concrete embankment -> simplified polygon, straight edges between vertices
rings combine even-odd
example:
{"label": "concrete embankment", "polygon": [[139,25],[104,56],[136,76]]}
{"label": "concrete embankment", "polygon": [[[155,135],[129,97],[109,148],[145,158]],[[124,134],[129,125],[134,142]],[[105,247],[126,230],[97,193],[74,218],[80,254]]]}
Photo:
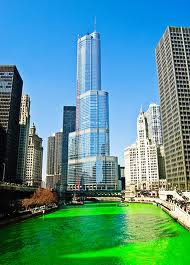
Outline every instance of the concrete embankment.
{"label": "concrete embankment", "polygon": [[135,198],[135,202],[148,203],[155,203],[159,206],[172,217],[172,218],[183,226],[190,231],[190,215],[178,206],[175,204],[162,200],[158,198]]}
{"label": "concrete embankment", "polygon": [[168,213],[171,217],[183,226],[190,231],[190,215],[183,210],[178,206],[174,204],[170,203],[170,209],[166,208],[163,203],[162,206],[161,204],[162,209]]}
{"label": "concrete embankment", "polygon": [[[2,219],[0,219],[0,227],[6,226],[6,225],[20,222],[28,219],[42,215],[43,215],[43,213],[41,210],[40,212],[25,214],[18,216],[10,217],[12,216]],[[56,209],[58,208],[54,208],[50,209],[47,209],[45,212],[45,214],[51,212],[58,210]]]}

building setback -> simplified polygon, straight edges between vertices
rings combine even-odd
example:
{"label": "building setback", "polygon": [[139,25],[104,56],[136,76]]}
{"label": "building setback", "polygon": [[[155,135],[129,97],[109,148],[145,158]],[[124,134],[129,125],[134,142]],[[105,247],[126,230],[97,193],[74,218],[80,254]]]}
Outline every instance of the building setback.
{"label": "building setback", "polygon": [[168,185],[181,190],[190,189],[190,28],[178,27],[168,27],[158,44],[156,48],[156,57],[158,77],[162,119],[166,169],[166,176]]}
{"label": "building setback", "polygon": [[159,185],[159,176],[158,163],[157,148],[156,144],[152,143],[148,136],[148,126],[146,117],[144,112],[142,110],[138,116],[137,123],[137,139],[136,144],[131,145],[131,146],[126,148],[124,153],[125,169],[125,176],[126,186],[133,184],[135,185],[137,189],[146,190],[158,189]]}
{"label": "building setback", "polygon": [[23,183],[25,182],[26,174],[26,164],[28,145],[28,140],[30,124],[30,99],[28,95],[22,95],[21,101],[20,114],[20,118],[19,125],[20,129],[19,138],[18,160],[17,161],[17,180],[21,180],[19,181]]}
{"label": "building setback", "polygon": [[22,91],[23,82],[21,77],[15,65],[0,65],[0,180],[8,182],[18,182],[16,177],[17,163],[18,152],[19,140],[19,121],[20,107]]}
{"label": "building setback", "polygon": [[104,189],[108,190],[111,189],[116,190],[118,187],[118,165],[117,158],[110,155],[109,132],[109,121],[108,92],[101,90],[101,66],[100,43],[100,34],[95,31],[78,39],[77,56],[77,78],[76,101],[76,131],[69,134],[69,148],[68,171],[68,176],[67,181],[68,189]]}
{"label": "building setback", "polygon": [[29,131],[28,151],[27,153],[26,172],[26,184],[29,186],[39,187],[41,186],[42,176],[42,163],[43,155],[42,138],[39,137],[36,133],[36,128],[34,124],[33,125]]}
{"label": "building setback", "polygon": [[62,176],[61,180],[62,188],[65,189],[67,188],[67,184],[68,166],[68,147],[69,137],[69,133],[74,132],[76,128],[76,106],[64,106],[63,111],[63,134],[62,153]]}

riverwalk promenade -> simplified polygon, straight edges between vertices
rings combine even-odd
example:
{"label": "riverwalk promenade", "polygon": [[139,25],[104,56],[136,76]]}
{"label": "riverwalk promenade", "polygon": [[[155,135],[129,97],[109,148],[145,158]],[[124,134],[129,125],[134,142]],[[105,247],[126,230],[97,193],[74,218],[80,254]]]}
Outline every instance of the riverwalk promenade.
{"label": "riverwalk promenade", "polygon": [[136,197],[138,198],[134,198],[134,202],[139,203],[148,203],[155,204],[160,207],[166,212],[175,220],[182,225],[187,229],[190,231],[190,214],[189,214],[176,204],[168,201],[163,200],[159,198],[145,197]]}

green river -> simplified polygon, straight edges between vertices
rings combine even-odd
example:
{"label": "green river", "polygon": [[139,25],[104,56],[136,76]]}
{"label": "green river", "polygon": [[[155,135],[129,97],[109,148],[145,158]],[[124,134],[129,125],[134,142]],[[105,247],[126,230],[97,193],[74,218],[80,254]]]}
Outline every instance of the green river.
{"label": "green river", "polygon": [[144,204],[131,204],[127,207],[118,207],[116,203],[90,203],[82,206],[67,207],[49,214],[5,227],[0,229],[0,264],[19,265],[34,265],[38,264],[43,265],[102,265],[185,265],[190,265],[190,233],[177,223],[157,206]]}

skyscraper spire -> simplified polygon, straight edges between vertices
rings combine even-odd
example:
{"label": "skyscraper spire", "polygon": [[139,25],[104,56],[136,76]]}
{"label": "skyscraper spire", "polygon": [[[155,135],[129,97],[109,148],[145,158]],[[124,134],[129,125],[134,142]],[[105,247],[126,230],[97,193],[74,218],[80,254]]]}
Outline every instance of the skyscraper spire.
{"label": "skyscraper spire", "polygon": [[96,32],[96,15],[94,18],[94,32]]}

